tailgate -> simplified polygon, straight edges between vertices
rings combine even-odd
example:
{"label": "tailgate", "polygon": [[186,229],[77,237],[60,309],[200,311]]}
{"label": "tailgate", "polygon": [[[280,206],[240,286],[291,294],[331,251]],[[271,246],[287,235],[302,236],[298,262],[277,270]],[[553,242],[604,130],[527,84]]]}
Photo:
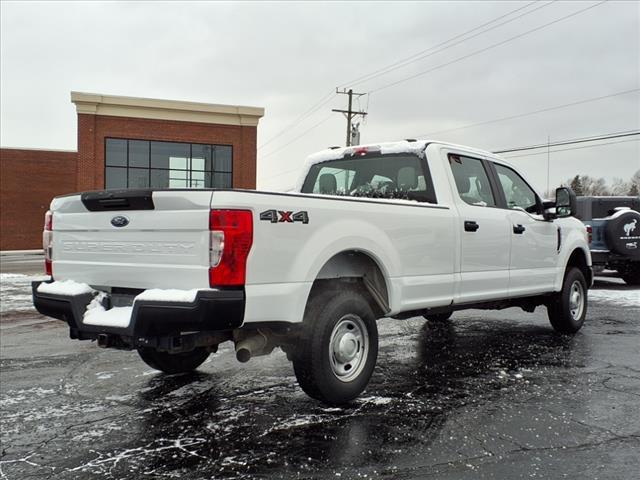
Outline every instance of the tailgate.
{"label": "tailgate", "polygon": [[53,216],[53,276],[56,281],[70,279],[97,287],[150,288],[174,288],[187,289],[208,287],[209,245],[208,221],[212,191],[176,191],[127,190],[95,192],[56,198],[51,205]]}

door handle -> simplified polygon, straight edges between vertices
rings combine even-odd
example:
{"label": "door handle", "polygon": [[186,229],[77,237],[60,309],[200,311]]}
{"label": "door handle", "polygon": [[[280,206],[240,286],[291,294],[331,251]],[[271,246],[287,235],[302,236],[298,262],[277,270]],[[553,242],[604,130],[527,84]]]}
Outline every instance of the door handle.
{"label": "door handle", "polygon": [[465,221],[464,224],[464,230],[470,232],[474,232],[478,230],[479,229],[479,225],[474,221]]}
{"label": "door handle", "polygon": [[513,233],[516,234],[523,234],[526,229],[523,225],[519,224],[513,226]]}

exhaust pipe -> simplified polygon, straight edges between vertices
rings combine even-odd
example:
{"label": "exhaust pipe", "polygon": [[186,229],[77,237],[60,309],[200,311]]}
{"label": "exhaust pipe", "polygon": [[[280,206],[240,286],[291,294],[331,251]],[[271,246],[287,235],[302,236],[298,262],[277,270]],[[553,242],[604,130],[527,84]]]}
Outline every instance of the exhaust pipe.
{"label": "exhaust pipe", "polygon": [[248,362],[252,356],[256,356],[263,355],[269,352],[272,348],[267,351],[268,341],[267,337],[259,331],[253,333],[241,340],[235,343],[235,351],[237,360],[243,363]]}

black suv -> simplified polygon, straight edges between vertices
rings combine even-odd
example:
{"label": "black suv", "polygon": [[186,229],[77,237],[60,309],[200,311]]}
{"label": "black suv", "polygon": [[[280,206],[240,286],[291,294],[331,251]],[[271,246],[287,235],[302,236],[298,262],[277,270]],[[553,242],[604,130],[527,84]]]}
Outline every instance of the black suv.
{"label": "black suv", "polygon": [[589,236],[589,242],[594,270],[596,273],[605,269],[617,270],[626,283],[632,285],[640,285],[640,196],[619,197],[578,197],[575,216],[585,223]]}

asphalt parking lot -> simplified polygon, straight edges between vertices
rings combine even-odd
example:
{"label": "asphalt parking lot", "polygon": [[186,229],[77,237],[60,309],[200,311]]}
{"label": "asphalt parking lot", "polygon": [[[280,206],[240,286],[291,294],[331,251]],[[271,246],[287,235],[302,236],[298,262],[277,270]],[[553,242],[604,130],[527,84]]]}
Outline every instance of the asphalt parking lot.
{"label": "asphalt parking lot", "polygon": [[0,394],[1,441],[0,479],[50,478],[77,479],[181,478],[186,479],[269,478],[349,479],[364,478],[413,479],[548,478],[637,479],[640,467],[640,293],[613,278],[598,278],[590,297],[587,325],[574,337],[557,336],[550,327],[543,308],[530,315],[518,310],[457,312],[449,323],[437,324],[418,319],[380,321],[381,344],[378,364],[369,388],[357,402],[345,408],[328,408],[306,397],[296,384],[291,367],[282,351],[239,365],[228,345],[215,354],[194,374],[167,376],[150,369],[132,352],[103,350],[90,343],[69,340],[65,324],[40,316],[30,306],[26,286],[32,278],[3,270],[2,295]]}

